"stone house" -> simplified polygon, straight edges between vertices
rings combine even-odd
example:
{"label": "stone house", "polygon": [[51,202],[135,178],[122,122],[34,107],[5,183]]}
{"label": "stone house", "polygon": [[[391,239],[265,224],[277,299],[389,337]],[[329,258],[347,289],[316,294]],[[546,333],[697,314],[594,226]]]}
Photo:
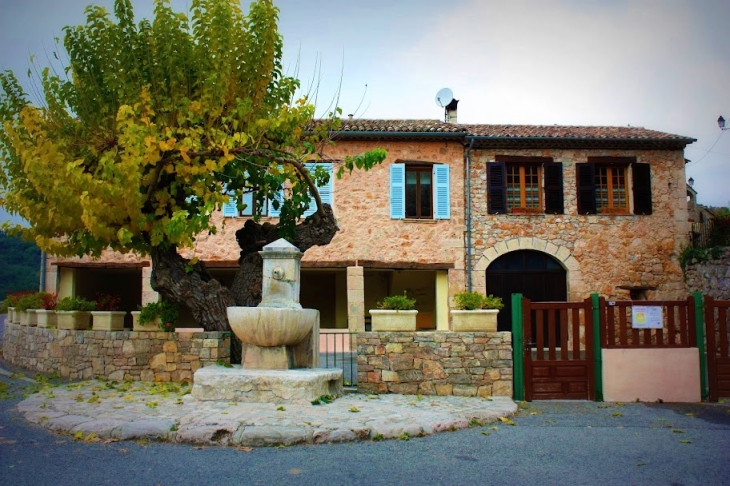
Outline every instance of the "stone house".
{"label": "stone house", "polygon": [[[694,140],[641,128],[471,125],[452,124],[431,120],[345,120],[322,164],[330,171],[345,156],[378,147],[388,150],[386,161],[368,172],[353,172],[321,189],[323,201],[331,203],[341,229],[329,245],[310,249],[302,260],[301,305],[321,310],[321,327],[365,330],[370,309],[384,296],[406,292],[418,300],[419,329],[449,330],[449,305],[452,295],[469,288],[505,296],[518,291],[535,300],[576,300],[596,291],[608,297],[655,298],[678,298],[684,287],[676,257],[688,234],[683,148]],[[109,253],[100,260],[49,258],[46,267],[46,290],[91,297],[98,291],[119,293],[127,311],[158,298],[149,285],[149,260]],[[214,276],[225,283],[232,281],[239,253],[234,234],[248,216],[227,205],[217,217],[221,227],[217,235],[201,235],[191,253],[203,260]],[[276,219],[276,211],[270,206],[255,209],[265,218]]]}

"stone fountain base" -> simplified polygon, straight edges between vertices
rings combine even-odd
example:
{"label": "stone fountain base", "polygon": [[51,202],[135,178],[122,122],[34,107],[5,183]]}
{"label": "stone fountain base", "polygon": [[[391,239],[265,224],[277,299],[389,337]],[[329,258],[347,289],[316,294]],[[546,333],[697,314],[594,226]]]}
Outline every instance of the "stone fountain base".
{"label": "stone fountain base", "polygon": [[231,402],[280,403],[307,404],[324,395],[338,396],[343,392],[343,370],[318,368],[283,370],[246,370],[239,365],[235,365],[231,368],[212,366],[199,369],[194,373],[194,383],[191,393],[196,399],[210,401],[214,400]]}

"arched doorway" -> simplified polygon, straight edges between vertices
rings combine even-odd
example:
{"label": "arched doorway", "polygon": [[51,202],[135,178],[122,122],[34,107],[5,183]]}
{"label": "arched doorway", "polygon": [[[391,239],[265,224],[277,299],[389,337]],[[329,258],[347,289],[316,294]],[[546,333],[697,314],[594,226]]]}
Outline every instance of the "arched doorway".
{"label": "arched doorway", "polygon": [[532,250],[518,250],[503,255],[493,261],[486,270],[486,285],[487,293],[502,297],[506,307],[498,314],[498,331],[511,331],[511,294],[520,293],[534,302],[555,301],[567,301],[567,286],[566,271],[557,260],[548,254]]}

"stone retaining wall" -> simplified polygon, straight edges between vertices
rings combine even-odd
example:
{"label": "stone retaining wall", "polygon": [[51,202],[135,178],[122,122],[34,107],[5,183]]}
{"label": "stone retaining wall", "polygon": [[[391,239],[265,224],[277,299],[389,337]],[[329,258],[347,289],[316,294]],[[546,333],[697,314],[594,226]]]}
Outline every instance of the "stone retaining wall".
{"label": "stone retaining wall", "polygon": [[23,326],[6,322],[3,339],[3,356],[6,361],[17,366],[44,373],[58,372],[64,378],[79,379],[104,378],[114,380],[192,382],[193,374],[196,370],[219,360],[230,363],[230,334],[225,332],[180,333],[119,331],[73,331]]}
{"label": "stone retaining wall", "polygon": [[434,395],[482,396],[512,396],[513,366],[511,332],[480,332],[470,333],[438,332],[373,332],[357,334],[358,391],[364,393],[388,393]]}
{"label": "stone retaining wall", "polygon": [[717,300],[730,300],[730,248],[723,249],[721,257],[717,259],[711,259],[706,262],[700,262],[696,260],[689,262],[685,270],[686,283],[687,287],[690,292],[698,291]]}

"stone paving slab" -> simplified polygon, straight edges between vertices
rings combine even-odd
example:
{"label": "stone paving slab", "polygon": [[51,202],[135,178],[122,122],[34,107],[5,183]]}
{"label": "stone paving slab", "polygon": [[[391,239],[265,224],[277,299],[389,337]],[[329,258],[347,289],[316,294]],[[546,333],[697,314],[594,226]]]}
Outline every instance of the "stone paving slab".
{"label": "stone paving slab", "polygon": [[189,394],[190,388],[171,384],[122,383],[98,381],[91,381],[44,389],[19,403],[17,407],[27,420],[55,432],[72,434],[80,438],[97,437],[101,439],[135,440],[140,438],[173,442],[210,445],[267,446],[326,443],[416,437],[489,423],[516,413],[517,405],[508,397],[481,398],[450,396],[376,395],[346,394],[327,404],[278,404],[217,401],[199,401]]}

